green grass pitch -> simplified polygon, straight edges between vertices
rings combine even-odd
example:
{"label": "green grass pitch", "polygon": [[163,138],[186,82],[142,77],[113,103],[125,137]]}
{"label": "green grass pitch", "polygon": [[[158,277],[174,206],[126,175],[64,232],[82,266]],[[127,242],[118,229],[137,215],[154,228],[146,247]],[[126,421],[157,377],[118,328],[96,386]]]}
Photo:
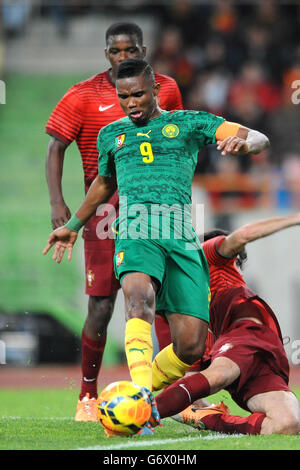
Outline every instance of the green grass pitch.
{"label": "green grass pitch", "polygon": [[[144,450],[238,450],[300,450],[300,434],[296,436],[273,435],[269,436],[235,436],[206,431],[200,432],[190,427],[176,422],[170,418],[164,419],[162,427],[156,428],[153,436],[123,438],[115,437],[107,440],[100,424],[96,423],[82,423],[74,422],[74,415],[78,392],[71,389],[50,390],[42,389],[35,389],[31,390],[0,390],[0,401],[1,405],[0,418],[0,450],[101,450],[112,451],[129,450],[133,451]],[[229,406],[232,414],[248,415],[232,402],[227,392],[222,392],[209,398],[212,403],[223,399]],[[300,389],[295,390],[300,399]]]}

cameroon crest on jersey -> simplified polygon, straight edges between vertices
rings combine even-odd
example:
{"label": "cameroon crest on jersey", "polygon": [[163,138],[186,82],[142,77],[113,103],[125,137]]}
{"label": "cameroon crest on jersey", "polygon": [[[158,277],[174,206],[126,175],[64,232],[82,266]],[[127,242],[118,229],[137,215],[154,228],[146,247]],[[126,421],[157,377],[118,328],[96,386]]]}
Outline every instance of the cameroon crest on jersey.
{"label": "cameroon crest on jersey", "polygon": [[170,138],[174,138],[178,136],[180,131],[179,132],[179,127],[175,124],[170,123],[170,124],[165,125],[162,130],[162,133],[165,137]]}
{"label": "cameroon crest on jersey", "polygon": [[116,138],[116,145],[117,149],[121,148],[123,146],[125,139],[126,134],[124,134],[126,133],[122,134],[117,137]]}

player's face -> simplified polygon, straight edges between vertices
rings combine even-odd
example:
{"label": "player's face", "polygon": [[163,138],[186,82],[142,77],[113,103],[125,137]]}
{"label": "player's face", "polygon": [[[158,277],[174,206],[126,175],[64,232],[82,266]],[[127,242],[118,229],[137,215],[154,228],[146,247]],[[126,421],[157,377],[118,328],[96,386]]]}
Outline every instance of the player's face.
{"label": "player's face", "polygon": [[149,78],[142,75],[134,77],[118,79],[116,85],[119,102],[125,114],[128,115],[133,123],[139,126],[145,125],[150,119],[159,115],[160,111],[157,104],[157,97],[159,90],[159,84],[153,84]]}
{"label": "player's face", "polygon": [[144,58],[146,53],[146,48],[140,45],[135,35],[130,36],[130,35],[123,34],[108,37],[107,46],[105,50],[105,54],[108,61],[110,62],[112,70],[112,76],[114,80],[115,78],[116,70],[121,62],[127,59],[134,58]]}

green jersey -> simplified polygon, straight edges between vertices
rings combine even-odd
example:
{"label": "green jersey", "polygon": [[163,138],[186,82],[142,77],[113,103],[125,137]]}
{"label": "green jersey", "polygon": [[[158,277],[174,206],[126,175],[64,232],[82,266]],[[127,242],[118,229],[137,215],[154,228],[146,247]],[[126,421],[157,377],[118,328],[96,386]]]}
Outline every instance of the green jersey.
{"label": "green jersey", "polygon": [[191,204],[191,187],[199,150],[208,145],[216,142],[215,135],[216,130],[225,119],[209,113],[198,111],[179,110],[179,111],[165,111],[158,117],[151,119],[144,127],[138,127],[127,117],[114,122],[101,129],[98,138],[99,164],[99,174],[108,177],[116,174],[118,186],[119,196],[126,196],[128,205],[132,203],[173,204]]}
{"label": "green jersey", "polygon": [[163,111],[161,115],[148,121],[146,125],[141,127],[137,126],[127,117],[114,122],[101,129],[98,136],[99,164],[99,174],[106,177],[116,175],[120,200],[120,215],[122,207],[122,202],[126,198],[127,207],[125,212],[130,210],[130,206],[142,205],[151,208],[164,205],[175,210],[191,213],[191,193],[192,183],[199,150],[208,145],[216,142],[215,133],[217,128],[224,122],[224,118],[208,113],[199,111],[180,110],[176,111]]}

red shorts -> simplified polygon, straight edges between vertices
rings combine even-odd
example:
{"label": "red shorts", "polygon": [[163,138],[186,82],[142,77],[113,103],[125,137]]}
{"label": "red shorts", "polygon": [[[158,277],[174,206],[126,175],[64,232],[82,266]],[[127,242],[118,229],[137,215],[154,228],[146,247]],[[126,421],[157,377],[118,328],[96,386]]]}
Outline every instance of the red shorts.
{"label": "red shorts", "polygon": [[120,286],[119,282],[115,276],[113,260],[115,248],[113,236],[111,230],[111,225],[118,214],[118,193],[116,192],[102,211],[102,215],[93,215],[85,226],[83,231],[85,260],[86,286],[86,294],[93,296],[101,296],[106,297],[114,294],[119,290]]}
{"label": "red shorts", "polygon": [[232,384],[227,389],[236,403],[245,410],[250,411],[247,407],[247,402],[252,396],[269,391],[277,391],[281,390],[290,391],[288,386],[289,374],[289,366],[287,357],[283,346],[278,335],[267,326],[263,325],[247,320],[241,320],[232,324],[224,334],[216,341],[211,350],[211,361],[217,357],[226,357],[230,359],[240,367],[241,373],[240,377]]}
{"label": "red shorts", "polygon": [[84,240],[85,261],[86,283],[86,294],[93,296],[109,296],[114,294],[119,290],[120,286],[119,282],[115,276],[113,261],[114,255],[114,244],[107,243],[107,240],[102,240],[92,241]]}

